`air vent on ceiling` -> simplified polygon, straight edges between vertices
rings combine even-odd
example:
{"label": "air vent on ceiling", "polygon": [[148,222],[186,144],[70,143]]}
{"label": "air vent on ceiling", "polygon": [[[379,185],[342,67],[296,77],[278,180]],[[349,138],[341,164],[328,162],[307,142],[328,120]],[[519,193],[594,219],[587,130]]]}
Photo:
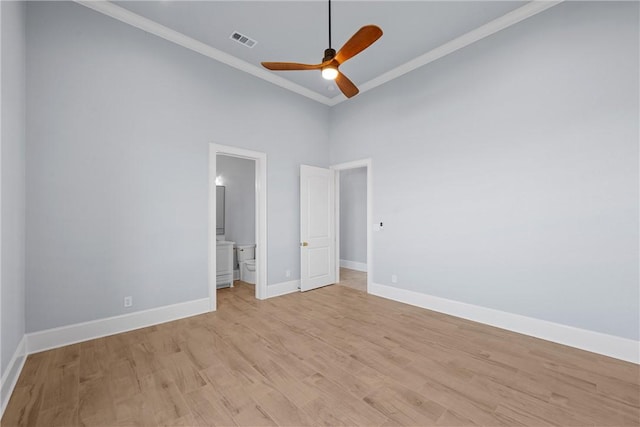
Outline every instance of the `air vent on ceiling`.
{"label": "air vent on ceiling", "polygon": [[238,32],[235,31],[231,34],[230,39],[234,40],[241,44],[245,45],[246,47],[253,48],[257,43],[258,42]]}

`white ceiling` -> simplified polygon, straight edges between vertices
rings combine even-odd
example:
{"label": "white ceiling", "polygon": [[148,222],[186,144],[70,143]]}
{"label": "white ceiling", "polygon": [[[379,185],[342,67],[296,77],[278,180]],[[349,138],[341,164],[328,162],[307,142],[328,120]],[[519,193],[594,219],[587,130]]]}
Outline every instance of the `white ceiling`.
{"label": "white ceiling", "polygon": [[[328,44],[328,5],[326,1],[305,0],[300,1],[162,1],[78,2],[121,20],[149,31],[326,104],[333,105],[345,99],[333,82],[322,79],[319,71],[269,72],[260,66],[260,61],[285,61],[309,63],[319,63]],[[341,70],[363,91],[369,89],[547,8],[557,2],[493,1],[334,1],[332,3],[332,47],[338,50],[347,39],[364,24],[375,24],[382,28],[384,35],[369,48],[341,66]],[[229,38],[235,30],[259,42],[252,48],[247,48]]]}

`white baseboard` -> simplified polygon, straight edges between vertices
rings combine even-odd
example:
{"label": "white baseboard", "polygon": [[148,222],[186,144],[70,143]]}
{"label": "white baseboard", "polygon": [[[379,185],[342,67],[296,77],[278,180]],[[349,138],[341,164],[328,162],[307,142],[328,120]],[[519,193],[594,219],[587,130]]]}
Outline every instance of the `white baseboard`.
{"label": "white baseboard", "polygon": [[14,353],[5,371],[0,380],[0,419],[4,413],[4,412],[15,387],[26,360],[26,336],[23,336]]}
{"label": "white baseboard", "polygon": [[340,259],[340,267],[359,271],[363,272],[367,272],[367,264],[365,263],[358,262]]}
{"label": "white baseboard", "polygon": [[271,285],[267,285],[267,298],[275,297],[299,291],[300,280],[291,280],[293,281],[284,282]]}
{"label": "white baseboard", "polygon": [[27,350],[29,354],[80,342],[141,328],[209,312],[210,308],[209,298],[195,300],[136,312],[102,319],[70,325],[27,334]]}
{"label": "white baseboard", "polygon": [[569,346],[619,359],[638,364],[640,363],[640,342],[629,339],[560,324],[451,300],[380,284],[372,283],[369,289],[370,294],[462,318],[523,334]]}

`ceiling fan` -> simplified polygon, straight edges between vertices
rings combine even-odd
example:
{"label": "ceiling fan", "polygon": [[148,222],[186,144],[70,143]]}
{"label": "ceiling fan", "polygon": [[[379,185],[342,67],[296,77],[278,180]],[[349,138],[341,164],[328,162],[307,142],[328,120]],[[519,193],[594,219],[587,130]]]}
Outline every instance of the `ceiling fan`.
{"label": "ceiling fan", "polygon": [[355,84],[339,71],[339,66],[343,63],[364,50],[380,38],[383,33],[381,29],[374,25],[367,25],[359,29],[343,46],[338,52],[331,48],[331,0],[328,0],[329,6],[329,48],[324,51],[324,57],[321,64],[306,64],[287,62],[264,62],[260,63],[266,68],[275,71],[316,70],[321,70],[323,78],[330,80],[334,80],[339,88],[348,99],[355,96],[359,91]]}

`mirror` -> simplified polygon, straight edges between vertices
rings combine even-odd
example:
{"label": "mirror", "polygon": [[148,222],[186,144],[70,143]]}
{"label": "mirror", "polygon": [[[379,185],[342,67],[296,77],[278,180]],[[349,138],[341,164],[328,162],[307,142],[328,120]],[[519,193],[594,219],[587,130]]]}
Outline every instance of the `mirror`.
{"label": "mirror", "polygon": [[225,235],[225,186],[216,186],[216,235]]}

